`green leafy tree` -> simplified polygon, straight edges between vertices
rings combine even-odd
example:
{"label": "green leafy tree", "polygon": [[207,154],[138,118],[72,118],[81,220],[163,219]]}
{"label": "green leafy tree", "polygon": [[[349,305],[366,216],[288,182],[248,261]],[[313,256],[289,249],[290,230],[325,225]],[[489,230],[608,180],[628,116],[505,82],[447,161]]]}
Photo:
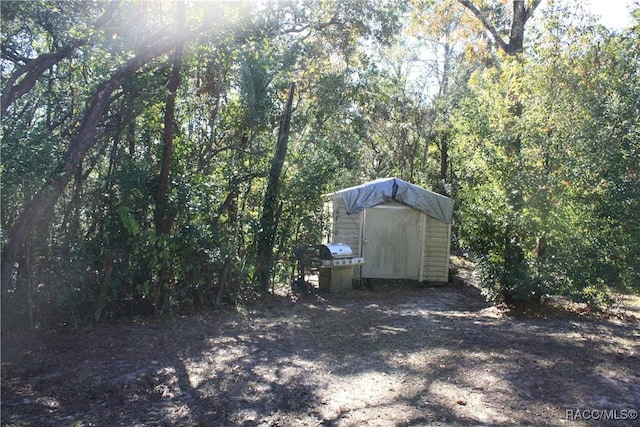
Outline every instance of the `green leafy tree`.
{"label": "green leafy tree", "polygon": [[[2,264],[3,318],[29,318],[32,325],[58,321],[100,319],[134,313],[175,313],[252,295],[256,289],[254,249],[270,159],[287,86],[292,80],[301,82],[296,103],[299,120],[292,126],[291,161],[283,168],[283,226],[278,228],[275,244],[277,266],[298,239],[312,240],[319,231],[318,209],[299,215],[296,210],[303,201],[308,208],[340,179],[343,184],[357,167],[357,144],[342,144],[361,131],[352,114],[367,39],[381,44],[396,28],[395,2],[362,5],[358,2],[192,3],[123,1],[119,2],[2,2],[3,161]],[[184,25],[175,14],[184,7]]]}
{"label": "green leafy tree", "polygon": [[[563,294],[598,307],[606,302],[609,287],[630,286],[637,281],[636,264],[631,259],[636,250],[635,214],[627,209],[637,192],[629,174],[634,168],[624,161],[630,153],[637,153],[632,140],[637,128],[637,106],[632,102],[637,87],[636,56],[632,47],[637,36],[634,27],[623,35],[612,35],[595,26],[569,27],[563,14],[571,11],[551,10],[530,54],[519,60],[504,60],[500,67],[477,74],[471,82],[472,94],[457,112],[457,134],[460,144],[456,153],[464,167],[460,172],[461,233],[463,240],[479,257],[488,294],[494,298],[507,293],[519,301],[537,300],[543,294]],[[522,256],[521,269],[507,268],[505,249],[515,245]],[[521,140],[517,162],[509,149],[513,130]],[[505,241],[507,226],[519,230],[518,240]],[[522,110],[516,115],[511,107],[514,95],[521,101]]]}

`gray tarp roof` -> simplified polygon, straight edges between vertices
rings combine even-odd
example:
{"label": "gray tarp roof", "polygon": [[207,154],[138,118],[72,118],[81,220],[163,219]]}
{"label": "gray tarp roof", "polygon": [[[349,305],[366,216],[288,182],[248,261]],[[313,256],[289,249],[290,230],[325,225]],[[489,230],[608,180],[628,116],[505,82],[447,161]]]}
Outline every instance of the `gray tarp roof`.
{"label": "gray tarp roof", "polygon": [[445,223],[451,223],[453,208],[453,200],[449,198],[397,178],[383,178],[353,187],[337,191],[334,195],[341,195],[344,201],[347,214],[355,213],[385,203],[394,201],[402,203],[421,211]]}

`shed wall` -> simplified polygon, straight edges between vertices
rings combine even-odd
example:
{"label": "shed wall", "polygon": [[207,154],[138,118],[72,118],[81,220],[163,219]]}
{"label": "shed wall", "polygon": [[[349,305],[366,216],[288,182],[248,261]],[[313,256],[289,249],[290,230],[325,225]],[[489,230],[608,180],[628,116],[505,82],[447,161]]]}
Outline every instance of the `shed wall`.
{"label": "shed wall", "polygon": [[451,226],[432,217],[426,215],[426,221],[424,241],[425,243],[423,265],[423,281],[448,282],[449,257],[450,253],[450,242]]}
{"label": "shed wall", "polygon": [[361,255],[361,221],[362,213],[347,215],[342,197],[336,197],[333,199],[332,214],[332,241],[338,243],[344,243],[350,246],[354,254]]}

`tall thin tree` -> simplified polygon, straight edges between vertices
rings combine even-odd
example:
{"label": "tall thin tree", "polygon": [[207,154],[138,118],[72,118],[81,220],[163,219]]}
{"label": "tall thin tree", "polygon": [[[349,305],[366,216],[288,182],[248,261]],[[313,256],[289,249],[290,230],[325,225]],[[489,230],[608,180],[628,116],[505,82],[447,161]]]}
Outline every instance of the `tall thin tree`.
{"label": "tall thin tree", "polygon": [[281,117],[276,155],[271,162],[268,185],[265,194],[259,232],[257,239],[256,254],[256,273],[261,292],[268,293],[273,261],[273,251],[278,224],[279,214],[278,193],[281,175],[287,152],[293,100],[295,88],[295,83],[291,83],[289,90],[288,97]]}
{"label": "tall thin tree", "polygon": [[[184,43],[180,42],[175,48],[172,58],[172,69],[167,86],[168,92],[164,113],[163,142],[163,150],[157,187],[155,194],[155,224],[157,240],[156,245],[158,254],[163,254],[162,242],[170,234],[176,214],[175,209],[169,206],[168,199],[171,163],[174,149],[176,96],[181,80],[181,74],[183,59]],[[162,299],[166,294],[165,289],[169,265],[169,261],[164,255],[160,255],[160,270],[155,281],[154,298],[154,309],[158,310]],[[176,24],[176,33],[184,32],[185,6],[184,1],[177,1],[176,6],[177,15]]]}
{"label": "tall thin tree", "polygon": [[[531,0],[527,6],[525,0],[513,0],[512,16],[508,40],[504,39],[496,28],[479,8],[469,0],[457,0],[473,13],[492,36],[498,47],[509,56],[519,59],[524,50],[524,43],[525,25],[541,2],[541,0]],[[518,285],[514,279],[523,273],[524,252],[521,246],[521,230],[518,230],[513,221],[506,221],[503,237],[504,243],[503,248],[503,264],[505,275],[503,279],[502,296],[506,303],[516,303],[513,296],[513,291]],[[522,136],[518,130],[514,129],[513,135],[505,146],[505,152],[512,160],[516,168],[521,164]],[[520,216],[525,204],[521,190],[516,188],[509,188],[507,192],[509,204],[512,208],[515,217]],[[512,102],[509,108],[510,112],[515,119],[521,118],[523,111],[523,106],[520,97],[515,93],[510,95]]]}

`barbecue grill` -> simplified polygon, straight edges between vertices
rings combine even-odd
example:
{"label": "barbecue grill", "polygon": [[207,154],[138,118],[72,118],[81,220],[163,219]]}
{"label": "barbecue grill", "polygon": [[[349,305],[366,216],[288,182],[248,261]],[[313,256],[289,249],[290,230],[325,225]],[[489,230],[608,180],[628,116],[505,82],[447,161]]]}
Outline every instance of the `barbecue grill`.
{"label": "barbecue grill", "polygon": [[349,245],[342,243],[327,243],[329,244],[316,245],[318,252],[317,260],[322,264],[322,267],[350,266],[364,263],[364,258],[360,257],[354,257],[353,251]]}
{"label": "barbecue grill", "polygon": [[353,274],[353,266],[363,264],[364,258],[354,256],[353,251],[349,245],[342,243],[329,243],[315,246],[318,251],[316,260],[320,262],[319,279],[319,286],[320,290],[330,292],[337,292],[350,289],[352,288]]}

